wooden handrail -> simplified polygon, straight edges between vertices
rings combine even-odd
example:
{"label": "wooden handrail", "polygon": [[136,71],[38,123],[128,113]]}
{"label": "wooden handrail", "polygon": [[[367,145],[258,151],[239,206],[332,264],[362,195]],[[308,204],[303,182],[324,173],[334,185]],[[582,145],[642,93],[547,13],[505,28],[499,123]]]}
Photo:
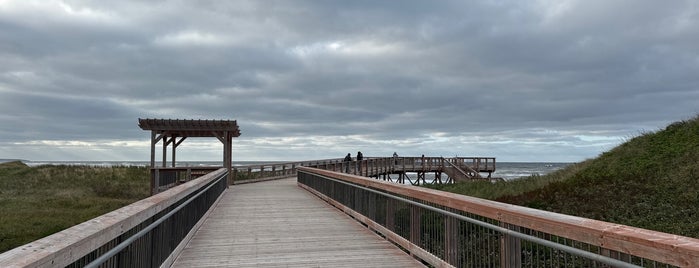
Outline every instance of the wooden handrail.
{"label": "wooden handrail", "polygon": [[178,186],[103,215],[54,234],[8,251],[0,255],[0,267],[64,267],[70,264],[150,218],[208,184],[226,172],[225,167],[206,175]]}
{"label": "wooden handrail", "polygon": [[470,213],[497,220],[504,223],[520,226],[531,229],[609,249],[681,267],[699,267],[699,239],[670,234],[623,225],[545,211],[435,190],[398,184],[387,183],[358,176],[305,167],[299,170],[345,181],[383,191],[429,202],[438,205]]}

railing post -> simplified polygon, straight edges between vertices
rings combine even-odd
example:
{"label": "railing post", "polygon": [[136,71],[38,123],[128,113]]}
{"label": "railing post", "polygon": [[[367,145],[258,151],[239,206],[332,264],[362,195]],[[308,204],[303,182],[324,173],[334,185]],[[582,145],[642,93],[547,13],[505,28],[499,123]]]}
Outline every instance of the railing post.
{"label": "railing post", "polygon": [[422,212],[421,208],[417,206],[411,205],[410,208],[410,242],[418,247],[422,247],[421,242],[421,220]]}
{"label": "railing post", "polygon": [[160,169],[155,169],[154,182],[155,185],[153,194],[156,194],[160,192]]}
{"label": "railing post", "polygon": [[[521,267],[521,239],[504,234],[500,238],[500,247],[501,267],[506,268],[515,268]],[[519,227],[504,223],[500,223],[502,227],[510,229],[510,230],[519,231]]]}
{"label": "railing post", "polygon": [[459,248],[458,250],[460,236],[459,233],[459,222],[455,217],[445,216],[445,255],[444,257],[446,262],[456,267],[460,267],[459,262]]}
{"label": "railing post", "polygon": [[386,203],[386,220],[385,224],[386,228],[392,231],[395,231],[395,209],[396,203],[393,198],[387,198]]}

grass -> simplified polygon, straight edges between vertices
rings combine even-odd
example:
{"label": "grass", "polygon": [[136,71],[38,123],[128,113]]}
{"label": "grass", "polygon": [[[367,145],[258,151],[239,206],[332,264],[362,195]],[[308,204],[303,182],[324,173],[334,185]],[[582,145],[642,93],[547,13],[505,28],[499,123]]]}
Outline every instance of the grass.
{"label": "grass", "polygon": [[481,198],[495,200],[501,197],[519,195],[545,187],[552,183],[566,180],[573,174],[585,167],[588,162],[572,164],[565,168],[546,175],[534,175],[513,180],[505,181],[498,181],[494,182],[486,181],[461,182],[453,184],[428,184],[424,186],[429,188],[461,194]]}
{"label": "grass", "polygon": [[0,224],[0,253],[62,230],[149,196],[149,176],[148,169],[144,167],[119,167],[57,166],[49,166],[29,167],[18,161],[0,164]]}
{"label": "grass", "polygon": [[699,184],[699,116],[692,119],[674,123],[659,131],[646,133],[631,139],[594,159],[570,166],[557,172],[544,176],[535,176],[507,182],[492,183],[482,182],[463,183],[437,187],[443,190],[551,211],[691,237],[699,238]]}

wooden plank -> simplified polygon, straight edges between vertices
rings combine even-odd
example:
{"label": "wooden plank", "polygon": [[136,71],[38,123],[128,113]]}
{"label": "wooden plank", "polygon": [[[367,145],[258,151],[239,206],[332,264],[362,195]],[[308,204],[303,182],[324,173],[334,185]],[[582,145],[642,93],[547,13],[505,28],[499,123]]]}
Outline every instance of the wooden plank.
{"label": "wooden plank", "polygon": [[453,266],[444,261],[406,239],[395,233],[391,230],[374,221],[344,205],[305,185],[299,183],[299,186],[303,188],[329,203],[338,208],[355,219],[361,222],[382,235],[388,240],[400,246],[418,258],[423,260],[434,267],[444,268]]}
{"label": "wooden plank", "polygon": [[335,208],[297,186],[294,178],[266,182],[232,186],[224,195],[215,209],[175,261],[172,267],[379,267],[424,267],[421,263]]}

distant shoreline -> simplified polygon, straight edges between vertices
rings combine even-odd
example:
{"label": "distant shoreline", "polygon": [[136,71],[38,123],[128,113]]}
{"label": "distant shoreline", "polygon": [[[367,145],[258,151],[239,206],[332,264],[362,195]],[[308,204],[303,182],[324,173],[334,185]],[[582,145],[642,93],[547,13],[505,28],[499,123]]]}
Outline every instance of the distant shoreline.
{"label": "distant shoreline", "polygon": [[[492,176],[503,178],[507,180],[531,176],[532,175],[544,175],[560,169],[571,164],[567,162],[496,162],[496,170]],[[45,165],[58,165],[79,166],[102,167],[106,168],[113,167],[127,167],[131,166],[142,167],[150,167],[150,161],[38,161],[7,159],[0,159],[0,164],[4,161],[20,161],[30,167],[35,167]],[[177,166],[184,167],[201,167],[222,166],[222,161],[179,161]],[[233,161],[233,167],[263,165],[275,163],[286,163],[295,161]],[[158,166],[161,162],[157,161]]]}
{"label": "distant shoreline", "polygon": [[15,159],[0,159],[0,163],[12,162],[17,161],[26,162],[29,160]]}

